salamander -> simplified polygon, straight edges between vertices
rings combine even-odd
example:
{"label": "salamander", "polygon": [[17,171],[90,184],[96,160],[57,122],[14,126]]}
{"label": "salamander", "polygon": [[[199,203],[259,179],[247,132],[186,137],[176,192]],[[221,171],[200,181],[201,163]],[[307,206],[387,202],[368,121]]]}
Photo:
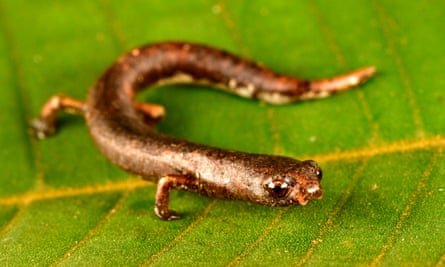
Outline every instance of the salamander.
{"label": "salamander", "polygon": [[135,94],[147,88],[160,85],[182,83],[202,85],[217,88],[243,97],[255,99],[273,104],[283,104],[301,100],[321,98],[350,88],[364,82],[374,75],[375,67],[371,66],[333,77],[315,80],[301,79],[277,73],[262,65],[216,48],[200,44],[185,42],[162,42],[147,45],[131,50],[106,69],[91,88],[85,102],[62,95],[57,95],[50,98],[41,109],[40,116],[31,122],[33,135],[41,139],[48,137],[56,132],[57,114],[61,111],[73,111],[84,116],[91,136],[98,149],[114,164],[127,171],[157,183],[154,209],[157,216],[165,220],[177,219],[180,215],[169,208],[170,190],[175,189],[191,191],[213,198],[242,200],[269,206],[305,205],[310,199],[320,199],[322,195],[322,170],[314,160],[297,160],[289,157],[248,153],[207,146],[180,139],[158,132],[153,127],[165,114],[164,108],[158,104],[142,103],[135,100]]}

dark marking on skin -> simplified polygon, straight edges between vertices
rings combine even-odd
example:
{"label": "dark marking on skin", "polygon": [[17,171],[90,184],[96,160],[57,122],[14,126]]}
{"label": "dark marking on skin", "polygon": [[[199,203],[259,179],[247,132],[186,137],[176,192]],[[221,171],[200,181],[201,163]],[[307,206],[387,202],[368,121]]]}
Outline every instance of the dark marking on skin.
{"label": "dark marking on skin", "polygon": [[159,105],[135,102],[134,95],[146,87],[158,84],[177,83],[190,83],[212,86],[244,97],[255,98],[269,103],[280,104],[301,100],[324,97],[360,84],[370,78],[375,72],[375,67],[368,67],[331,78],[309,81],[279,74],[274,72],[263,66],[221,50],[203,45],[179,42],[165,42],[145,46],[135,49],[122,56],[103,73],[92,87],[85,103],[62,95],[52,97],[43,107],[39,117],[32,122],[31,126],[34,136],[42,139],[54,133],[56,129],[56,116],[58,112],[70,110],[84,115],[91,136],[99,150],[113,163],[127,171],[141,176],[145,179],[158,182],[158,189],[156,194],[155,213],[162,219],[169,220],[179,218],[178,214],[169,209],[169,196],[172,189],[192,191],[209,197],[244,200],[263,205],[276,206],[305,205],[310,199],[320,199],[322,195],[321,180],[322,172],[317,163],[311,160],[301,161],[287,157],[247,153],[206,146],[178,139],[155,131],[152,126],[164,116],[164,109]]}

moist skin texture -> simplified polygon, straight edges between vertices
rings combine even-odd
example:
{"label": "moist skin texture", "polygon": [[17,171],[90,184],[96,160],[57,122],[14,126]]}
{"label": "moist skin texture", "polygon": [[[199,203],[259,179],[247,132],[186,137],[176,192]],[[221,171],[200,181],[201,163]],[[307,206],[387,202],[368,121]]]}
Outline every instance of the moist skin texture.
{"label": "moist skin texture", "polygon": [[57,113],[62,110],[73,111],[85,116],[91,136],[99,150],[111,161],[123,169],[159,184],[156,195],[155,212],[161,218],[167,220],[179,218],[178,214],[169,209],[169,196],[171,189],[177,189],[195,192],[209,197],[244,200],[263,205],[274,206],[304,205],[311,199],[320,199],[322,195],[321,181],[322,172],[317,163],[311,160],[300,161],[287,157],[247,153],[206,146],[175,138],[155,131],[152,126],[164,116],[164,109],[159,105],[135,102],[134,97],[139,91],[150,86],[178,83],[189,83],[213,87],[248,98],[256,99],[273,104],[282,104],[300,100],[321,98],[357,85],[369,79],[375,72],[375,67],[368,67],[331,78],[310,81],[279,74],[272,71],[265,67],[218,49],[198,44],[178,42],[165,42],[145,46],[135,49],[122,56],[103,73],[92,87],[85,102],[60,95],[52,97],[43,107],[39,118],[32,122],[33,134],[39,138],[44,138],[54,133]]}

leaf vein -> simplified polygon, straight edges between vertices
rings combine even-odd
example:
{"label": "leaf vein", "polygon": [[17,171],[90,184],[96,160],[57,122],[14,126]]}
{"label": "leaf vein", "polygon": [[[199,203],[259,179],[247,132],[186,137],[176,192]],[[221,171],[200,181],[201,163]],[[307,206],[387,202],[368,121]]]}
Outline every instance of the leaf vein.
{"label": "leaf vein", "polygon": [[152,264],[157,260],[164,254],[166,253],[179,242],[190,232],[204,219],[206,218],[209,212],[217,202],[216,198],[210,202],[201,215],[196,218],[187,228],[178,235],[168,244],[163,248],[156,253],[151,256],[147,261],[141,264],[141,266],[148,266]]}
{"label": "leaf vein", "polygon": [[310,157],[318,161],[323,162],[328,162],[346,160],[351,160],[363,158],[371,158],[380,155],[413,151],[418,150],[422,150],[434,148],[445,148],[445,138],[439,135],[429,138],[425,138],[413,140],[404,140],[396,142],[377,145],[367,147],[355,150],[351,150],[342,152],[338,152],[328,153],[318,155],[306,156],[307,158]]}
{"label": "leaf vein", "polygon": [[239,31],[236,27],[236,25],[231,15],[228,11],[225,4],[225,0],[217,0],[215,5],[217,6],[220,11],[221,16],[224,23],[227,27],[228,28],[230,33],[233,40],[237,45],[240,49],[241,53],[245,56],[249,56],[249,51],[242,40],[242,39],[241,35]]}
{"label": "leaf vein", "polygon": [[28,206],[29,205],[20,205],[18,210],[6,225],[3,229],[0,230],[0,237],[2,237],[5,235],[15,226],[26,210]]}
{"label": "leaf vein", "polygon": [[[327,41],[328,46],[334,55],[337,61],[342,67],[346,67],[347,63],[343,53],[340,48],[335,41],[334,35],[333,35],[325,21],[313,1],[309,1],[309,7],[310,11],[316,19],[321,29],[321,30]],[[355,90],[363,113],[366,119],[370,124],[372,129],[371,133],[370,142],[376,142],[379,138],[379,126],[375,120],[373,116],[371,111],[370,106],[366,100],[364,95],[361,90]]]}
{"label": "leaf vein", "polygon": [[430,162],[424,171],[422,175],[416,188],[412,194],[394,227],[394,228],[380,252],[374,259],[370,266],[377,266],[381,264],[382,259],[392,247],[397,237],[398,237],[405,222],[410,215],[412,209],[415,205],[417,200],[426,187],[426,182],[430,176],[434,167],[435,166],[440,155],[442,150],[440,150],[434,154]]}
{"label": "leaf vein", "polygon": [[275,114],[274,109],[270,108],[267,108],[266,111],[271,129],[272,138],[273,142],[273,153],[278,155],[279,154],[284,154],[285,152],[282,145],[280,131],[279,133],[279,128],[274,118]]}
{"label": "leaf vein", "polygon": [[11,67],[13,78],[13,87],[15,94],[16,103],[19,105],[18,114],[20,121],[20,125],[22,129],[21,134],[24,144],[25,153],[29,166],[37,173],[36,178],[36,186],[39,188],[43,188],[45,184],[43,172],[41,166],[40,154],[36,146],[36,141],[31,138],[28,134],[28,123],[31,112],[30,103],[31,102],[27,93],[27,86],[25,82],[25,76],[20,61],[19,52],[14,42],[14,36],[9,25],[4,6],[0,4],[0,29],[5,37],[8,52],[6,57]]}
{"label": "leaf vein", "polygon": [[263,240],[269,236],[271,232],[274,228],[281,220],[282,216],[287,210],[286,208],[281,208],[271,222],[264,230],[258,238],[248,246],[245,250],[225,266],[229,267],[234,266],[238,264],[245,257],[257,247]]}
{"label": "leaf vein", "polygon": [[326,39],[328,46],[334,55],[336,59],[337,62],[339,62],[340,66],[344,67],[347,65],[346,62],[345,58],[339,47],[334,40],[335,40],[332,33],[323,18],[313,1],[308,1],[309,5],[308,6],[310,11],[315,18],[322,32]]}
{"label": "leaf vein", "polygon": [[89,195],[101,193],[131,190],[138,188],[146,187],[154,184],[141,179],[129,179],[124,181],[115,182],[99,185],[94,185],[76,188],[50,189],[45,190],[47,191],[32,191],[24,194],[1,198],[0,199],[0,206],[4,206],[22,204],[29,204],[36,201],[48,200],[52,199],[70,197],[82,195]]}
{"label": "leaf vein", "polygon": [[410,107],[412,111],[413,122],[414,122],[417,132],[417,137],[424,137],[425,135],[423,122],[420,114],[420,110],[417,103],[414,93],[412,82],[407,72],[407,70],[401,56],[400,56],[398,52],[396,43],[391,34],[388,25],[389,18],[380,2],[378,0],[374,0],[373,2],[378,15],[382,31],[391,52],[390,54],[393,58],[400,76],[404,85],[405,91],[407,95]]}
{"label": "leaf vein", "polygon": [[438,261],[435,266],[438,267],[440,266],[441,267],[445,265],[445,254],[443,254]]}
{"label": "leaf vein", "polygon": [[108,0],[101,0],[100,2],[107,26],[110,28],[114,36],[115,36],[114,41],[117,46],[122,49],[125,47],[125,41],[126,39],[125,34],[117,20]]}
{"label": "leaf vein", "polygon": [[69,249],[66,253],[59,258],[54,261],[50,266],[55,266],[70,258],[72,255],[89,241],[90,241],[92,237],[96,235],[117,212],[123,205],[128,198],[131,191],[127,190],[128,191],[124,191],[120,198],[116,202],[115,204],[101,220],[97,223],[95,227],[88,232],[83,239],[75,243],[75,245]]}

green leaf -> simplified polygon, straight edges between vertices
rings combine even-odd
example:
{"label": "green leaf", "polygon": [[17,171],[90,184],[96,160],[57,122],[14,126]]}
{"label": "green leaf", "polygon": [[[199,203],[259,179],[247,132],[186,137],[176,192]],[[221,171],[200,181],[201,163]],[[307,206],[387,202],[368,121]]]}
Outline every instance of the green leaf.
{"label": "green leaf", "polygon": [[[0,146],[0,265],[164,265],[244,265],[248,266],[293,265],[442,265],[445,261],[445,156],[443,152],[445,145],[445,79],[443,75],[445,60],[443,21],[444,1],[340,1],[228,1],[195,0],[191,1],[40,1],[0,0],[0,81],[3,88],[0,93]],[[211,90],[190,86],[172,86],[151,90],[140,97],[166,106],[168,115],[158,128],[163,132],[200,143],[246,151],[286,155],[302,159],[312,158],[321,162],[324,172],[324,198],[302,207],[270,208],[237,201],[214,200],[186,192],[173,192],[171,206],[184,215],[182,220],[167,222],[157,219],[152,210],[156,186],[125,173],[112,165],[94,148],[82,119],[67,115],[60,116],[60,130],[56,136],[43,141],[32,140],[27,133],[28,121],[37,114],[44,101],[54,94],[61,93],[83,99],[88,88],[106,67],[125,51],[142,44],[171,39],[195,41],[210,44],[256,60],[280,72],[307,78],[320,78],[368,65],[377,65],[378,72],[375,78],[359,88],[327,99],[282,106],[272,106]]]}

